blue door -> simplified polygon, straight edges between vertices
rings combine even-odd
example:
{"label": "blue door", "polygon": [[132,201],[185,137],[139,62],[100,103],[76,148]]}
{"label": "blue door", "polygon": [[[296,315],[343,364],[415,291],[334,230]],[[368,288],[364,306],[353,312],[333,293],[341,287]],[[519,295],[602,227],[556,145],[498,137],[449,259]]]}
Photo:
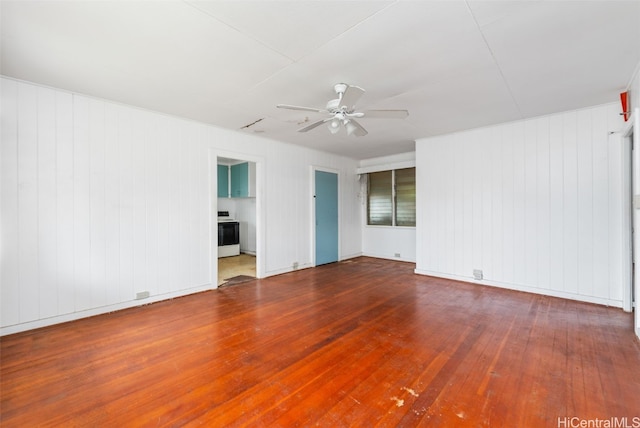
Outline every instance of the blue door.
{"label": "blue door", "polygon": [[316,251],[316,258],[315,262],[316,266],[338,261],[338,179],[337,174],[315,170],[315,213],[316,227],[315,231]]}

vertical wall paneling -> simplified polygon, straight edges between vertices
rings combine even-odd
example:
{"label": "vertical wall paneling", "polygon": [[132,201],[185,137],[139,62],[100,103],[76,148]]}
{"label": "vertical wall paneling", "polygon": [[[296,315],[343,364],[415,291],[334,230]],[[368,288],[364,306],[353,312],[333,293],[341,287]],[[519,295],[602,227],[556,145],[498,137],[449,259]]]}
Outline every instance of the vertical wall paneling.
{"label": "vertical wall paneling", "polygon": [[[446,251],[437,253],[437,266],[441,269],[448,271],[455,271],[455,256],[457,248],[461,248],[460,239],[461,233],[456,234],[456,225],[460,224],[460,216],[461,210],[457,210],[455,194],[458,186],[457,179],[459,179],[457,172],[458,164],[454,157],[456,152],[452,151],[442,150],[441,154],[448,165],[453,165],[451,172],[441,169],[441,174],[436,181],[439,185],[437,192],[437,203],[442,203],[446,210],[438,210],[439,218],[436,243],[437,242],[441,245],[437,248],[446,248]],[[437,156],[432,160],[437,162]],[[438,169],[443,167],[439,164]]]}
{"label": "vertical wall paneling", "polygon": [[[360,254],[362,238],[356,161],[247,134],[243,134],[85,96],[2,78],[2,120],[0,220],[2,244],[0,298],[1,335],[169,298],[211,288],[212,257],[213,211],[208,153],[233,153],[260,161],[261,198],[256,207],[264,235],[257,237],[259,270],[266,276],[291,270],[293,261],[301,267],[311,266],[310,165],[318,165],[340,172],[340,252],[344,258]],[[149,291],[149,299],[136,301],[136,292]]]}
{"label": "vertical wall paneling", "polygon": [[514,156],[516,143],[514,140],[514,124],[508,124],[502,128],[502,133],[501,137],[502,145],[502,200],[503,206],[502,227],[503,231],[502,238],[503,278],[505,282],[514,283],[515,263],[515,214],[515,167]]}
{"label": "vertical wall paneling", "polygon": [[119,163],[120,149],[118,134],[118,111],[113,105],[107,104],[104,107],[104,225],[104,292],[105,304],[110,305],[119,302],[120,286],[120,212],[118,208],[119,202],[120,178],[120,167]]}
{"label": "vertical wall paneling", "polygon": [[58,295],[56,300],[57,304],[58,314],[69,314],[75,310],[74,284],[74,241],[74,171],[73,116],[73,95],[56,91],[55,121],[56,151],[56,232],[57,252],[56,250]]}
{"label": "vertical wall paneling", "polygon": [[39,307],[38,236],[38,196],[37,192],[38,176],[38,159],[37,88],[29,85],[19,85],[18,92],[18,149],[17,153],[18,165],[18,234],[19,238],[18,259],[20,300],[19,300],[20,322],[31,321],[39,318]]}
{"label": "vertical wall paneling", "polygon": [[189,138],[189,128],[182,121],[179,125],[179,133],[180,149],[176,159],[178,167],[177,174],[177,180],[179,184],[177,201],[178,207],[177,235],[176,239],[178,243],[177,248],[179,252],[174,256],[177,263],[178,278],[183,278],[188,286],[191,282],[192,273],[187,269],[190,262],[188,242],[190,227],[188,220],[191,211],[190,198],[191,150],[192,143]]}
{"label": "vertical wall paneling", "polygon": [[[609,261],[610,265],[609,274],[609,284],[621,284],[623,277],[621,270],[624,265],[622,252],[623,246],[623,239],[625,239],[625,229],[624,225],[621,199],[629,196],[622,193],[624,179],[623,174],[622,162],[625,156],[622,150],[622,135],[617,131],[621,128],[617,123],[619,108],[614,108],[611,104],[609,111],[606,134],[599,137],[608,140],[609,154],[609,215],[609,222],[611,230],[609,236]],[[608,289],[608,298],[616,300],[622,300],[622,287],[610,287]]]}
{"label": "vertical wall paneling", "polygon": [[[622,189],[624,182],[622,163],[624,159],[619,134],[622,124],[613,104],[595,107],[421,140],[416,144],[416,164],[422,181],[433,184],[419,189],[417,204],[419,212],[426,212],[416,230],[421,249],[416,262],[416,272],[472,281],[469,258],[484,271],[483,283],[618,306],[622,303],[624,259],[624,239],[628,239],[624,224]],[[483,161],[485,172],[469,161],[468,154]],[[482,259],[474,257],[478,247],[482,249]],[[438,263],[433,263],[430,255],[437,253]],[[449,242],[454,242],[455,251],[449,251]],[[473,216],[471,224],[462,217]],[[432,220],[437,226],[424,225]],[[479,192],[483,198],[475,199]]]}
{"label": "vertical wall paneling", "polygon": [[[453,223],[449,223],[453,230],[454,245],[453,250],[459,257],[450,258],[451,268],[455,271],[460,272],[464,271],[465,255],[464,249],[465,241],[465,211],[464,184],[465,174],[464,174],[467,158],[463,143],[459,135],[453,139],[452,143],[455,149],[453,153],[457,153],[458,160],[455,164],[455,172],[452,178],[453,188],[453,197],[451,198],[452,206],[452,217]],[[449,198],[449,193],[444,197]],[[441,241],[446,241],[445,236]]]}
{"label": "vertical wall paneling", "polygon": [[526,231],[531,225],[526,222],[527,216],[525,212],[526,194],[525,145],[524,126],[525,122],[517,122],[513,124],[511,139],[513,143],[513,253],[513,282],[517,284],[524,284],[526,271],[526,245],[525,241]]}
{"label": "vertical wall paneling", "polygon": [[536,184],[535,207],[529,207],[536,210],[536,239],[537,245],[535,249],[537,262],[536,267],[537,280],[536,284],[543,289],[548,289],[550,286],[550,253],[551,249],[550,238],[550,179],[550,124],[549,117],[542,117],[535,121],[535,130],[533,129],[529,132],[535,132],[535,140],[537,157],[536,160]]}
{"label": "vertical wall paneling", "polygon": [[[196,234],[198,238],[198,248],[196,253],[199,263],[199,278],[197,284],[199,286],[218,283],[210,274],[213,258],[210,239],[209,238],[213,219],[218,216],[215,210],[211,211],[211,200],[213,196],[213,191],[218,189],[212,186],[211,176],[215,171],[215,164],[210,168],[209,161],[209,157],[204,155],[198,155],[198,173],[197,181],[201,189],[199,193],[204,193],[204,197],[196,195],[198,219],[199,226],[196,230]],[[207,128],[203,125],[199,125],[199,136],[198,149],[197,153],[207,153]]]}
{"label": "vertical wall paneling", "polygon": [[157,293],[162,294],[167,293],[170,289],[170,280],[169,267],[171,262],[170,255],[169,232],[169,219],[170,201],[169,196],[170,182],[170,178],[169,174],[171,161],[169,150],[170,145],[168,124],[164,121],[159,121],[157,134],[155,143],[157,147],[157,183],[158,191],[157,214],[157,246],[158,250],[157,261],[158,268],[157,285]]}
{"label": "vertical wall paneling", "polygon": [[118,287],[119,301],[126,301],[134,298],[134,259],[133,255],[134,237],[134,225],[133,208],[134,200],[133,177],[134,168],[133,155],[134,140],[133,135],[133,116],[121,108],[117,108],[118,114],[118,123],[119,181],[119,200],[117,206],[119,213],[119,276]]}
{"label": "vertical wall paneling", "polygon": [[476,268],[482,269],[484,275],[492,275],[494,271],[494,259],[491,246],[494,232],[492,215],[492,177],[494,172],[491,166],[494,155],[495,145],[491,137],[491,129],[484,129],[480,138],[486,143],[486,148],[477,147],[481,154],[482,164],[480,175],[482,184],[480,193],[481,195],[481,210],[477,215],[481,220],[479,227],[481,231],[481,245],[479,249],[481,256],[480,264]]}
{"label": "vertical wall paneling", "polygon": [[132,253],[133,259],[133,283],[134,289],[132,294],[128,298],[133,298],[137,293],[147,291],[146,248],[147,244],[146,239],[146,224],[147,214],[146,210],[147,196],[146,170],[148,167],[145,146],[149,125],[143,112],[139,111],[134,112],[132,135],[132,162],[133,166],[132,175],[132,221],[135,226],[132,231],[133,239],[133,249]]}
{"label": "vertical wall paneling", "polygon": [[485,273],[485,277],[492,278],[504,278],[504,259],[503,255],[504,241],[503,236],[505,233],[503,219],[504,205],[503,192],[504,194],[503,181],[503,173],[502,150],[502,134],[500,128],[490,128],[490,139],[487,144],[492,154],[491,161],[491,171],[492,169],[490,194],[491,202],[491,235],[492,260],[491,269]]}
{"label": "vertical wall paneling", "polygon": [[90,233],[90,273],[91,307],[98,307],[106,305],[107,300],[106,285],[106,235],[105,231],[107,214],[105,200],[105,188],[106,184],[105,175],[105,107],[103,102],[93,99],[88,99],[88,116],[89,154],[90,158],[89,165],[90,172],[89,179],[89,193],[90,213],[89,217]]}
{"label": "vertical wall paneling", "polygon": [[472,260],[473,256],[473,184],[471,178],[474,171],[474,163],[476,159],[473,158],[474,147],[468,145],[464,148],[464,141],[461,137],[459,141],[460,145],[461,168],[469,173],[459,175],[458,188],[461,198],[461,206],[462,210],[461,214],[462,228],[461,244],[462,256],[459,268],[460,272],[472,272],[473,268]]}
{"label": "vertical wall paneling", "polygon": [[192,209],[190,202],[191,186],[191,150],[193,142],[190,139],[190,129],[182,121],[179,125],[180,141],[181,148],[179,152],[178,161],[178,182],[180,183],[178,200],[179,205],[178,224],[179,235],[177,237],[179,254],[176,254],[178,262],[178,272],[179,278],[184,278],[186,285],[191,283],[193,273],[189,270],[190,258],[190,250],[188,245],[190,234],[190,224],[188,220]]}
{"label": "vertical wall paneling", "polygon": [[159,160],[158,143],[158,131],[160,127],[160,119],[157,117],[150,117],[149,126],[145,135],[144,144],[144,150],[146,157],[145,180],[146,186],[145,193],[147,197],[146,206],[146,220],[145,218],[146,230],[145,238],[146,246],[146,272],[147,284],[146,289],[152,295],[158,295],[158,244],[159,240],[158,231],[158,198],[159,194],[158,179],[159,173],[158,164]]}
{"label": "vertical wall paneling", "polygon": [[524,171],[524,190],[523,194],[524,200],[523,204],[524,216],[524,249],[523,253],[524,261],[524,265],[522,283],[534,284],[538,283],[538,249],[540,245],[538,241],[539,231],[538,211],[537,210],[538,186],[537,175],[539,158],[541,154],[538,152],[538,148],[536,134],[536,122],[532,121],[526,121],[523,128],[524,134],[524,148],[523,153]]}
{"label": "vertical wall paneling", "polygon": [[580,268],[577,273],[578,293],[586,295],[593,295],[593,266],[590,262],[593,258],[593,208],[593,148],[592,135],[593,131],[591,118],[592,110],[588,109],[578,112],[576,125],[577,135],[576,141],[577,159],[577,252],[576,263]]}
{"label": "vertical wall paneling", "polygon": [[0,153],[0,208],[1,212],[0,237],[0,320],[4,326],[20,322],[19,263],[19,211],[18,196],[19,192],[18,163],[18,86],[17,82],[1,80],[0,85],[0,106],[2,113],[0,117],[0,136],[1,140]]}
{"label": "vertical wall paneling", "polygon": [[197,125],[197,133],[196,146],[194,152],[196,166],[194,180],[194,185],[197,185],[197,192],[193,194],[194,199],[195,219],[194,237],[196,244],[194,248],[195,250],[194,259],[196,263],[196,278],[193,286],[201,286],[210,283],[216,283],[209,275],[209,256],[210,252],[209,243],[209,234],[204,232],[208,232],[210,223],[209,219],[210,207],[209,199],[213,191],[210,181],[208,156],[199,154],[207,152],[206,141],[206,133],[204,125]]}
{"label": "vertical wall paneling", "polygon": [[470,151],[472,158],[472,166],[473,176],[477,178],[471,183],[472,193],[472,234],[471,238],[472,248],[472,256],[470,265],[472,270],[482,268],[483,260],[482,250],[483,240],[483,215],[483,186],[484,172],[486,168],[484,161],[482,148],[474,144]]}
{"label": "vertical wall paneling", "polygon": [[[606,117],[593,112],[591,116],[592,149],[593,187],[592,197],[593,214],[592,219],[593,259],[600,261],[592,265],[592,291],[594,295],[604,298],[609,298],[609,271],[611,267],[609,263],[609,235],[608,231],[610,198],[609,193],[609,148],[610,144]],[[606,136],[608,144],[598,144],[598,140],[605,137]]]}
{"label": "vertical wall paneling", "polygon": [[58,298],[57,267],[57,237],[56,228],[57,222],[56,195],[56,114],[55,91],[38,87],[37,114],[38,158],[37,204],[38,214],[37,228],[38,234],[38,298],[39,317],[48,317],[57,315],[58,311],[57,302]]}
{"label": "vertical wall paneling", "polygon": [[564,285],[563,281],[564,275],[563,267],[564,243],[563,223],[564,203],[564,156],[562,134],[562,116],[551,116],[549,122],[549,154],[550,158],[549,171],[550,188],[549,203],[550,221],[548,233],[551,241],[549,254],[550,266],[550,288],[556,290],[564,290]]}
{"label": "vertical wall paneling", "polygon": [[563,283],[565,292],[578,293],[578,224],[578,199],[577,142],[577,112],[569,112],[563,115],[563,125],[562,136],[564,153],[563,158],[563,204],[563,223],[562,228],[564,235],[563,267],[564,271]]}
{"label": "vertical wall paneling", "polygon": [[171,226],[168,231],[168,243],[169,245],[168,256],[170,260],[168,267],[169,288],[174,288],[180,281],[180,257],[179,238],[181,234],[179,220],[179,216],[181,208],[180,193],[180,147],[181,143],[180,134],[179,123],[174,122],[169,124],[169,140],[175,142],[180,142],[177,144],[170,144],[168,151],[169,167],[166,172],[167,178],[167,189],[169,209],[168,214],[168,221]]}
{"label": "vertical wall paneling", "polygon": [[73,154],[74,200],[74,282],[73,291],[75,304],[74,311],[82,311],[92,307],[91,249],[91,209],[90,205],[91,193],[91,167],[89,121],[89,99],[75,96],[73,105],[74,114],[74,150]]}

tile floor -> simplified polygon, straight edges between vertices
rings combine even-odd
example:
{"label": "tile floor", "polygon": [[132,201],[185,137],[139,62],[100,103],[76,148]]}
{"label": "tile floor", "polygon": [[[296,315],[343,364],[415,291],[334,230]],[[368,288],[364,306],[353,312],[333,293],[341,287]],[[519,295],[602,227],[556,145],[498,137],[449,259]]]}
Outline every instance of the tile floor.
{"label": "tile floor", "polygon": [[226,257],[218,259],[218,285],[223,284],[227,279],[241,275],[251,276],[256,277],[256,260],[255,256],[247,254],[241,254],[238,256]]}

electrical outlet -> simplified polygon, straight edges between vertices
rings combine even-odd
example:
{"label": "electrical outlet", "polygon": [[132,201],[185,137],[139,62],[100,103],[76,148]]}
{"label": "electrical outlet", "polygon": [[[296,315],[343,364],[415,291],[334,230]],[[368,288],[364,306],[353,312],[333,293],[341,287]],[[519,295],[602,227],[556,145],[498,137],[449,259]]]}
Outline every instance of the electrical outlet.
{"label": "electrical outlet", "polygon": [[401,253],[396,253],[393,255],[397,258],[400,258],[401,257]]}
{"label": "electrical outlet", "polygon": [[150,294],[148,291],[144,291],[136,293],[136,300],[139,300],[147,298],[151,295]]}
{"label": "electrical outlet", "polygon": [[474,269],[473,272],[473,276],[475,280],[482,280],[483,278],[483,271],[480,269]]}
{"label": "electrical outlet", "polygon": [[297,270],[299,266],[299,263],[298,262],[294,262],[292,265],[293,270]]}

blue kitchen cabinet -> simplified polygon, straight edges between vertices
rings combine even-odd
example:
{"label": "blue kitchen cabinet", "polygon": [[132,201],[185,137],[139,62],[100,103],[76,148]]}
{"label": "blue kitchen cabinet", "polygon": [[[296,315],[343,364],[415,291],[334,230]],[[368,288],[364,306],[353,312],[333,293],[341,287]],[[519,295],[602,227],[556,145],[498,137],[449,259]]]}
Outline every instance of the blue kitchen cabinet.
{"label": "blue kitchen cabinet", "polygon": [[246,162],[233,165],[231,165],[231,198],[252,198],[256,196],[256,164],[253,162]]}
{"label": "blue kitchen cabinet", "polygon": [[217,165],[217,177],[218,183],[217,187],[218,189],[218,197],[225,198],[229,197],[229,167],[225,165]]}
{"label": "blue kitchen cabinet", "polygon": [[249,184],[249,163],[245,162],[240,164],[232,165],[230,174],[231,178],[231,197],[247,197],[250,195]]}

